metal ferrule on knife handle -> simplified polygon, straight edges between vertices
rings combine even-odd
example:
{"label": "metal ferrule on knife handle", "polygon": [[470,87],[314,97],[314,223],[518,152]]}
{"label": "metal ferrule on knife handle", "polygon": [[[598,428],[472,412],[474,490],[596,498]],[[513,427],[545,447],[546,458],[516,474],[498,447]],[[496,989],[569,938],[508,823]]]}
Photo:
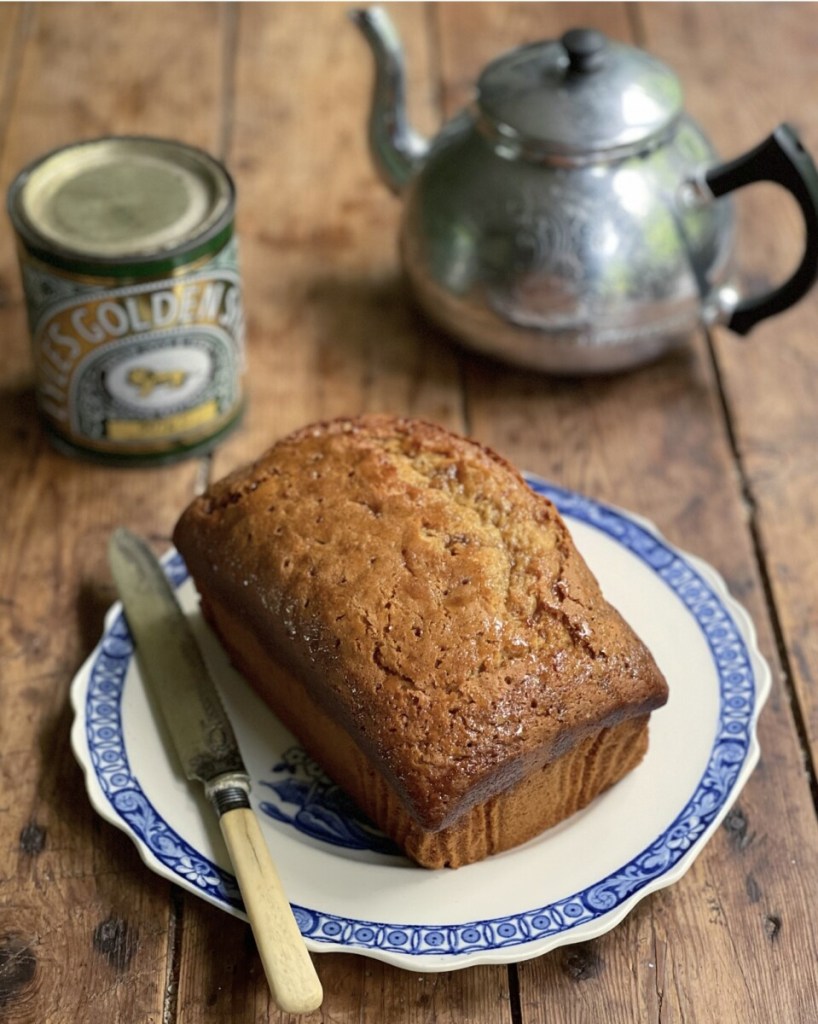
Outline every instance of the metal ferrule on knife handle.
{"label": "metal ferrule on knife handle", "polygon": [[249,793],[250,787],[249,778],[239,773],[232,773],[228,775],[219,776],[205,785],[205,793],[219,817],[232,810],[250,807]]}

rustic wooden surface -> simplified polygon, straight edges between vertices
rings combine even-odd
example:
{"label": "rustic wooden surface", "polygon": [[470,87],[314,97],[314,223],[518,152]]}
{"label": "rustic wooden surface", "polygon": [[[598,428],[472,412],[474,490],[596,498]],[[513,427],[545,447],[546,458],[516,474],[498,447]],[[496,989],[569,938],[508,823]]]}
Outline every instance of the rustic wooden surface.
{"label": "rustic wooden surface", "polygon": [[[0,173],[4,190],[24,162],[61,143],[108,133],[140,132],[179,137],[224,157],[236,177],[249,333],[249,410],[244,425],[210,458],[155,470],[114,470],[67,459],[50,450],[35,414],[19,274],[8,224],[0,248],[0,481],[5,495],[0,569],[0,1021],[193,1024],[290,1020],[271,1006],[248,927],[163,881],[145,868],[129,840],[94,814],[69,747],[68,683],[97,640],[113,591],[103,555],[106,535],[123,522],[165,547],[175,518],[199,485],[253,455],[285,431],[318,417],[370,409],[419,414],[472,434],[531,471],[652,518],[672,541],[715,564],[753,616],[775,683],[760,724],[762,761],[727,819],[682,882],[643,901],[619,927],[601,938],[520,964],[420,976],[352,955],[316,956],[327,999],[310,1021],[463,1024],[559,1024],[563,1022],[818,1022],[816,755],[818,751],[818,566],[817,293],[741,342],[719,330],[637,373],[605,380],[559,381],[504,368],[456,349],[410,308],[398,274],[395,243],[399,204],[377,185],[366,154],[363,128],[372,68],[341,4],[0,4]],[[478,67],[503,49],[584,23],[645,46],[674,66],[684,82],[688,106],[727,157],[749,147],[783,119],[793,122],[814,154],[818,147],[818,4],[499,4],[396,5],[392,10],[409,54],[411,115],[426,132],[465,101]],[[760,186],[739,199],[747,279],[758,284],[780,277],[800,246],[800,222],[789,201]]]}

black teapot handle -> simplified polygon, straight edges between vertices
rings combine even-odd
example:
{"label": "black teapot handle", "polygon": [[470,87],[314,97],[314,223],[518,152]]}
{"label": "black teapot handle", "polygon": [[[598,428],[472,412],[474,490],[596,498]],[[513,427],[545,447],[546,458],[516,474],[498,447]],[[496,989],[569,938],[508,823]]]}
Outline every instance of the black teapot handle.
{"label": "black teapot handle", "polygon": [[818,171],[795,131],[788,124],[782,124],[764,141],[744,155],[705,171],[704,180],[713,196],[718,197],[754,182],[767,181],[778,183],[791,192],[800,205],[806,229],[804,252],[799,266],[783,284],[764,294],[739,300],[724,321],[729,328],[740,335],[745,335],[761,320],[781,312],[795,304],[812,286],[818,276]]}

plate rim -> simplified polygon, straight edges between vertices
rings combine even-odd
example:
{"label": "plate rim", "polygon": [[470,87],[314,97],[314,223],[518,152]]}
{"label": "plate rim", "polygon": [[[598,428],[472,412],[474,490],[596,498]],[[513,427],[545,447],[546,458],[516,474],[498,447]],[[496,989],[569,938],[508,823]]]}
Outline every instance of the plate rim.
{"label": "plate rim", "polygon": [[[534,491],[552,500],[562,514],[598,529],[628,549],[679,595],[703,632],[719,678],[718,727],[703,776],[671,823],[624,865],[584,889],[552,903],[500,917],[441,925],[403,924],[352,918],[293,904],[295,915],[310,950],[358,953],[415,971],[447,971],[479,964],[521,962],[561,945],[595,938],[613,928],[648,894],[675,883],[685,874],[728,812],[761,756],[756,724],[771,689],[772,673],[758,646],[756,628],[746,608],[731,594],[723,577],[710,564],[670,543],[652,522],[644,517],[525,473],[524,477]],[[157,812],[130,771],[124,737],[96,708],[93,714],[97,739],[113,729],[114,735],[92,747],[88,711],[94,670],[103,656],[119,661],[123,679],[134,653],[120,601],[106,615],[102,636],[72,681],[71,700],[74,712],[71,740],[93,808],[132,839],[144,863],[154,872],[236,916],[246,918],[234,876],[191,846]],[[739,646],[747,673],[740,673],[731,659],[735,681],[728,690],[713,645],[715,638]],[[162,563],[175,589],[187,580],[188,573],[179,553],[171,547]],[[733,627],[726,638],[709,636],[701,618],[695,614],[695,601],[713,617],[712,598],[716,605],[719,624],[711,633],[723,629],[725,620]],[[135,820],[154,830],[153,846],[140,835]],[[721,735],[727,762],[714,765]],[[123,786],[105,786],[124,768]],[[169,865],[170,850],[177,859],[175,868]]]}

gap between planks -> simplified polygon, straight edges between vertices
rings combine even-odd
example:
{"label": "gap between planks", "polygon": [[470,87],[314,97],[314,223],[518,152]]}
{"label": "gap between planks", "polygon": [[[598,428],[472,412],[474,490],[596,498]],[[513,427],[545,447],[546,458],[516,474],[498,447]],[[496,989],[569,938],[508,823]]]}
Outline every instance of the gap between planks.
{"label": "gap between planks", "polygon": [[814,810],[818,817],[818,779],[812,757],[807,724],[793,684],[792,660],[788,651],[783,628],[776,604],[770,570],[758,520],[758,506],[754,496],[750,479],[745,468],[737,435],[733,425],[732,413],[712,334],[709,330],[705,330],[708,351],[713,371],[726,434],[741,490],[741,495],[747,511],[747,521],[753,552],[758,569],[765,603],[768,612],[777,654],[781,667],[785,692],[791,708],[802,757],[809,779],[810,792]]}

